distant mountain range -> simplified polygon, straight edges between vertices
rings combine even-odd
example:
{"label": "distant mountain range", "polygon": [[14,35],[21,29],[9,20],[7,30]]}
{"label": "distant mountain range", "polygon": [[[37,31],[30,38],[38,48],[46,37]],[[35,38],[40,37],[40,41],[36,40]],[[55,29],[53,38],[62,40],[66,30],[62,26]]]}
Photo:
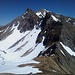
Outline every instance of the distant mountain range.
{"label": "distant mountain range", "polygon": [[25,13],[15,19],[10,23],[5,26],[0,26],[0,75],[75,75],[75,40],[75,18],[63,16],[64,15],[54,13],[45,9],[40,10],[37,12],[34,11],[28,8]]}

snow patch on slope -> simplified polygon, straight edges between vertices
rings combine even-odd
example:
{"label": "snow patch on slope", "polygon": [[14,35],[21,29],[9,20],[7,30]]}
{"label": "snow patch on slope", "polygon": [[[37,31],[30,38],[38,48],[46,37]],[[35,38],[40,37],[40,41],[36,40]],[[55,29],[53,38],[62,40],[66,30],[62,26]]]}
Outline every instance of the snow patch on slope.
{"label": "snow patch on slope", "polygon": [[72,19],[70,18],[69,18],[65,21],[68,22]]}
{"label": "snow patch on slope", "polygon": [[70,48],[66,46],[61,42],[60,43],[63,47],[70,55],[75,56],[75,52],[73,52]]}
{"label": "snow patch on slope", "polygon": [[46,13],[49,12],[51,12],[45,9],[43,9],[36,13],[36,15],[40,18],[45,17]]}
{"label": "snow patch on slope", "polygon": [[42,13],[40,11],[35,14],[40,18],[44,17]]}
{"label": "snow patch on slope", "polygon": [[62,50],[60,50],[63,55],[66,56]]}
{"label": "snow patch on slope", "polygon": [[51,15],[51,16],[53,19],[53,20],[57,22],[58,21],[59,21],[55,16]]}

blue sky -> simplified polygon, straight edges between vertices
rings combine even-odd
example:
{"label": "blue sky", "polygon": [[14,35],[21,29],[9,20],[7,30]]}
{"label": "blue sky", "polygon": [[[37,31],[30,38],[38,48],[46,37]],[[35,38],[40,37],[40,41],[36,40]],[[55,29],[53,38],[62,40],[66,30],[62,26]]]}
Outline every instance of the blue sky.
{"label": "blue sky", "polygon": [[0,25],[5,25],[11,22],[12,20],[21,15],[25,12],[27,8],[31,8],[33,10],[37,11],[43,8],[47,9],[53,12],[62,14],[63,15],[68,16],[75,17],[75,0],[0,0]]}

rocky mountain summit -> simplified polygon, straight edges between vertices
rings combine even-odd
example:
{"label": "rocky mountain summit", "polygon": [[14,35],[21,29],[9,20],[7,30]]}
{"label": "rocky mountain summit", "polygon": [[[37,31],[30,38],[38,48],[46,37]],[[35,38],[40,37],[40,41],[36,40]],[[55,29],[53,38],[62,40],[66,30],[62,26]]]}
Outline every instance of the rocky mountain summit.
{"label": "rocky mountain summit", "polygon": [[0,75],[65,75],[75,75],[75,40],[75,18],[63,16],[64,15],[57,14],[49,11],[45,9],[42,9],[37,12],[34,11],[29,8],[28,8],[25,13],[15,19],[10,23],[5,26],[0,26]]}

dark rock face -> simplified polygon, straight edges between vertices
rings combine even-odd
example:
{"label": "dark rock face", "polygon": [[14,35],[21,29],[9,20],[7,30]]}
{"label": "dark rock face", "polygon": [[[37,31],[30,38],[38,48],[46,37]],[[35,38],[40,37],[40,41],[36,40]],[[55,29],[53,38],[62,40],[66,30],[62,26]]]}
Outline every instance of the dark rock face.
{"label": "dark rock face", "polygon": [[37,25],[37,21],[39,21],[39,19],[37,15],[36,16],[36,12],[28,8],[26,11],[26,13],[21,17],[24,17],[24,19],[22,19],[20,24],[18,28],[21,32],[24,32],[28,30],[32,30],[34,27],[34,25]]}
{"label": "dark rock face", "polygon": [[[67,54],[67,52],[62,46],[61,44],[60,46],[60,42],[61,42],[65,43],[63,44],[71,48],[73,52],[74,50],[75,52],[75,38],[74,40],[75,36],[75,27],[73,25],[73,21],[71,21],[72,19],[68,22],[67,22],[64,20],[68,17],[65,17],[61,16],[61,21],[55,21],[51,18],[50,14],[51,16],[51,13],[47,13],[41,24],[41,31],[38,36],[36,42],[38,43],[42,42],[44,36],[44,38],[43,44],[47,49],[45,51],[41,51],[39,55],[38,56],[38,57],[45,56],[50,56],[54,54],[56,58],[54,61],[59,65],[59,63],[61,68],[63,65],[63,68],[61,69],[65,70],[63,71],[68,70],[70,74],[74,75],[75,73],[74,71],[75,69],[73,66],[75,65],[75,57],[70,55],[68,52]],[[63,55],[62,52],[59,50],[61,50],[65,53]],[[65,19],[62,19],[63,18]]]}
{"label": "dark rock face", "polygon": [[[39,34],[37,38],[36,43],[40,43],[42,41],[43,37],[45,37],[44,41],[43,41],[43,44],[45,47],[51,46],[48,48],[48,50],[43,53],[41,52],[41,54],[38,55],[44,55],[47,54],[48,56],[52,54],[55,53],[55,49],[56,49],[56,44],[53,44],[54,43],[60,40],[59,39],[60,39],[60,34],[61,34],[62,26],[64,25],[60,22],[59,21],[56,22],[56,21],[53,21],[50,15],[52,15],[49,13],[47,13],[41,24],[41,32]],[[52,52],[51,51],[52,50]],[[49,20],[50,20],[50,21]],[[52,44],[53,44],[53,45]],[[48,53],[48,54],[47,54]]]}

